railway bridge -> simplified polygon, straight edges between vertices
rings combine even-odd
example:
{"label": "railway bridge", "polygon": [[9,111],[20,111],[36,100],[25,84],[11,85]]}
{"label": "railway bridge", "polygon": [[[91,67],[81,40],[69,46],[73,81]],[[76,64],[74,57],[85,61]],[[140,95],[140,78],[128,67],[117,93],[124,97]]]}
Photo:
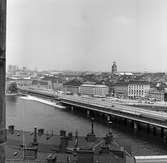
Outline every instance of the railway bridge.
{"label": "railway bridge", "polygon": [[61,103],[67,107],[73,110],[74,109],[84,110],[88,116],[94,116],[95,114],[99,114],[103,116],[104,120],[110,121],[117,121],[117,123],[120,119],[126,125],[128,121],[134,129],[136,132],[136,130],[140,130],[143,125],[145,126],[147,133],[153,132],[153,135],[155,135],[159,132],[160,135],[166,142],[167,138],[167,113],[158,111],[153,111],[145,109],[134,107],[124,105],[114,102],[109,99],[102,99],[90,97],[74,96],[68,95],[64,95],[60,97],[60,99]]}

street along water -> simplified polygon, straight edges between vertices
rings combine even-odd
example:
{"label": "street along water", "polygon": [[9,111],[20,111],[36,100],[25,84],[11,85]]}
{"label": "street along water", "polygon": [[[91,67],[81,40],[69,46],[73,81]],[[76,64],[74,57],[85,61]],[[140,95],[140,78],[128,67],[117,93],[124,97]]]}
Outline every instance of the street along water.
{"label": "street along water", "polygon": [[[71,112],[65,109],[62,109],[47,105],[36,101],[28,100],[15,96],[6,96],[6,126],[11,125],[15,125],[16,129],[27,131],[33,131],[34,126],[38,126],[38,128],[44,128],[46,132],[51,133],[53,129],[54,134],[59,134],[59,131],[63,129],[64,130],[75,133],[76,129],[78,131],[79,135],[84,136],[90,131],[91,127],[90,120],[84,116],[75,112]],[[136,134],[133,131],[122,125],[119,125],[119,127],[113,126],[112,129],[115,140],[123,146],[125,146],[135,155],[167,155],[167,144],[163,143],[162,139],[158,136],[147,135],[141,131]],[[96,136],[104,136],[108,129],[106,125],[100,122],[95,121],[94,126]]]}

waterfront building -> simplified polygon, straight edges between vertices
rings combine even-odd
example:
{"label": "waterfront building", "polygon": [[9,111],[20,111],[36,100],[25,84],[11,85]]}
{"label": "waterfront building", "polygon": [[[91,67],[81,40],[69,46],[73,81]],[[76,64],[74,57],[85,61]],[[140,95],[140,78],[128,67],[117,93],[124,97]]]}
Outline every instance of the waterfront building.
{"label": "waterfront building", "polygon": [[117,72],[117,67],[116,62],[113,62],[112,69],[112,74],[116,74]]}
{"label": "waterfront building", "polygon": [[74,80],[71,80],[67,82],[66,81],[63,85],[63,89],[65,93],[67,93],[78,94],[79,92],[79,88],[81,84],[82,84],[80,80],[76,79],[72,79]]}
{"label": "waterfront building", "polygon": [[6,87],[8,87],[8,84],[9,86],[11,82],[16,82],[18,86],[25,87],[25,86],[29,86],[29,88],[32,84],[32,79],[30,77],[24,78],[9,77],[8,77],[6,79]]}
{"label": "waterfront building", "polygon": [[79,93],[82,95],[87,95],[94,96],[105,97],[109,94],[109,90],[108,86],[104,85],[100,85],[86,84],[82,84],[79,89]]}
{"label": "waterfront building", "polygon": [[150,88],[150,83],[146,81],[130,81],[128,85],[128,97],[133,99],[144,98],[148,95]]}
{"label": "waterfront building", "polygon": [[163,90],[159,90],[156,88],[152,88],[149,90],[148,97],[150,100],[160,101],[164,101],[164,97],[165,91]]}
{"label": "waterfront building", "polygon": [[48,90],[49,89],[53,89],[51,81],[41,80],[33,80],[32,83],[32,87],[34,88]]}
{"label": "waterfront building", "polygon": [[51,90],[58,91],[62,91],[63,89],[63,84],[60,79],[57,78],[53,76],[43,76],[37,79],[33,79],[32,82],[32,86],[33,88],[42,89]]}
{"label": "waterfront building", "polygon": [[57,81],[52,83],[53,85],[53,89],[56,91],[62,91],[63,89],[63,83],[59,82],[60,81]]}
{"label": "waterfront building", "polygon": [[114,96],[122,98],[127,98],[128,96],[128,83],[126,82],[121,82],[114,84],[112,87],[113,93],[114,91]]}
{"label": "waterfront building", "polygon": [[62,80],[55,76],[49,75],[47,75],[43,77],[42,80],[45,81],[49,82],[51,85],[51,89],[55,90],[56,91],[62,91],[63,89],[63,85]]}

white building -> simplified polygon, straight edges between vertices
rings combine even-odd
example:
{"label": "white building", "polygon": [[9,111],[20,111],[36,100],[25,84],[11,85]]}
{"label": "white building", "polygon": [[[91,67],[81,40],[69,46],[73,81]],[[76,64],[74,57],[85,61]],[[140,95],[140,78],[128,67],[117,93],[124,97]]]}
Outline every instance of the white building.
{"label": "white building", "polygon": [[82,95],[86,95],[95,96],[104,97],[109,94],[109,90],[108,86],[104,85],[100,85],[86,84],[82,84],[79,88],[79,93]]}
{"label": "white building", "polygon": [[143,98],[147,96],[149,92],[150,88],[150,83],[146,81],[131,81],[130,83],[129,81],[128,88],[128,97],[134,99],[139,98]]}
{"label": "white building", "polygon": [[164,101],[164,98],[165,90],[159,90],[156,88],[151,88],[148,95],[148,98],[152,100],[159,101]]}

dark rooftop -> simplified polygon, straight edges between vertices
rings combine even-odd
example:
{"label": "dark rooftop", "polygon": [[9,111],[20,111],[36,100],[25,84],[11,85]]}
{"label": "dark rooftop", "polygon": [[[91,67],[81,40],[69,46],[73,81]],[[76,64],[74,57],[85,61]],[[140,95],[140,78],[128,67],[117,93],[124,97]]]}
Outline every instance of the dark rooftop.
{"label": "dark rooftop", "polygon": [[151,83],[147,81],[134,80],[133,81],[129,81],[129,84],[142,84],[149,85]]}
{"label": "dark rooftop", "polygon": [[63,84],[66,86],[79,86],[83,83],[81,81],[77,79],[73,79],[73,80],[68,81],[65,83]]}

